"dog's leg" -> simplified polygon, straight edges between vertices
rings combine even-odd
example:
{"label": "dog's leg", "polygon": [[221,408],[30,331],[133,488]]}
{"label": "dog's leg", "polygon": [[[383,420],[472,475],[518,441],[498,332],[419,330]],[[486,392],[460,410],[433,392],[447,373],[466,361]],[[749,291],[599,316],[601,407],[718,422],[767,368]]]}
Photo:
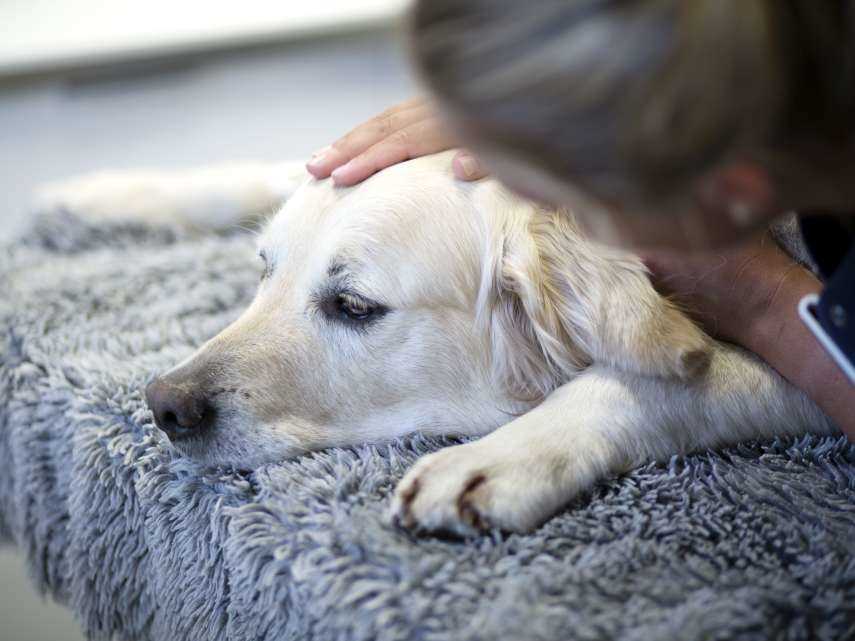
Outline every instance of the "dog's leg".
{"label": "dog's leg", "polygon": [[708,374],[691,384],[640,376],[596,365],[553,392],[540,406],[478,441],[448,448],[420,459],[397,486],[391,508],[392,519],[405,526],[432,531],[448,531],[465,535],[490,527],[519,532],[531,530],[581,492],[588,490],[595,482],[653,460],[666,460],[674,454],[724,446],[743,440],[812,431],[825,433],[834,430],[830,423],[809,400],[755,358],[734,347],[715,347]]}
{"label": "dog's leg", "polygon": [[301,162],[284,163],[250,163],[219,165],[183,170],[121,170],[93,173],[46,185],[36,192],[33,205],[36,211],[65,211],[90,223],[100,224],[131,222],[154,226],[166,225],[199,230],[222,230],[273,213],[309,176]]}

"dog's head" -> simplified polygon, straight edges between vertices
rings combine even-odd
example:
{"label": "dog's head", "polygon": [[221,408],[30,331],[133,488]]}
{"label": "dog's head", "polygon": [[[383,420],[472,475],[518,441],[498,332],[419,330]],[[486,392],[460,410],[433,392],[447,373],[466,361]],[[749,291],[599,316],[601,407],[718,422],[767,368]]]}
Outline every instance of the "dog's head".
{"label": "dog's head", "polygon": [[[523,230],[534,208],[488,179],[473,184],[456,181],[450,173],[450,157],[441,155],[399,164],[350,189],[334,188],[329,181],[307,181],[271,221],[258,241],[264,272],[255,298],[243,315],[189,358],[148,385],[146,396],[159,426],[182,452],[206,462],[251,467],[314,449],[390,439],[409,432],[477,434],[491,430],[532,403],[520,398],[549,378],[556,359],[542,341],[520,294],[524,288],[509,281],[525,277],[523,253],[508,257],[511,229]],[[507,381],[515,372],[529,380],[523,394]]]}

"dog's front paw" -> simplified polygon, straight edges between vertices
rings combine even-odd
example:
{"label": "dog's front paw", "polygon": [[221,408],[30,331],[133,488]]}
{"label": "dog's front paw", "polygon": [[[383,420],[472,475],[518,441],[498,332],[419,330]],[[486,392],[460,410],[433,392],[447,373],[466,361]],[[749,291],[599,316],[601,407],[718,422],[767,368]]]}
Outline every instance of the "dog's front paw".
{"label": "dog's front paw", "polygon": [[448,448],[421,458],[399,483],[395,491],[389,513],[391,520],[400,526],[420,531],[447,532],[467,537],[492,528],[515,532],[526,532],[535,528],[570,496],[562,496],[561,488],[550,483],[551,468],[561,463],[548,460],[530,460],[480,447],[481,441]]}

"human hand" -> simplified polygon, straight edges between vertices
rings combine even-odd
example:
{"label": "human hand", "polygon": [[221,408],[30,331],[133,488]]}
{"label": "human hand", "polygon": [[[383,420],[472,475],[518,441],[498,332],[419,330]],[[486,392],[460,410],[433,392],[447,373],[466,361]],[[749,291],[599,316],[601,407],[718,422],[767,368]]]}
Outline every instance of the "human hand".
{"label": "human hand", "polygon": [[767,233],[744,245],[724,251],[688,254],[670,250],[651,251],[641,256],[651,271],[654,283],[661,292],[671,295],[715,337],[737,344],[755,353],[806,394],[855,442],[855,397],[848,379],[802,322],[797,313],[798,302],[807,294],[818,293],[823,287],[816,277],[780,250]]}
{"label": "human hand", "polygon": [[673,297],[713,336],[753,349],[759,341],[778,331],[784,318],[797,322],[796,305],[802,296],[821,287],[818,280],[779,248],[767,232],[738,246],[717,251],[687,252],[676,250],[651,250],[642,253],[642,258],[650,270],[653,282],[661,292]]}
{"label": "human hand", "polygon": [[[391,107],[379,115],[360,125],[328,147],[315,152],[306,166],[308,171],[319,180],[331,176],[336,185],[351,186],[360,182],[380,170],[403,161],[453,148],[459,146],[443,125],[434,106],[427,99],[417,98]],[[469,181],[476,180],[486,175],[477,159],[465,149],[453,156],[452,165],[455,176],[459,179]]]}

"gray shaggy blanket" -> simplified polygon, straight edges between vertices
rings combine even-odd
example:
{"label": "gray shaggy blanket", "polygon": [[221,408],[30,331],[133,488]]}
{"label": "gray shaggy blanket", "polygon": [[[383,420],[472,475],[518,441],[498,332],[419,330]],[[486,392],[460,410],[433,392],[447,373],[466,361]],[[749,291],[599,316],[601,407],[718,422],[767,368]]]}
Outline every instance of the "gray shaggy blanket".
{"label": "gray shaggy blanket", "polygon": [[448,443],[419,437],[382,445],[330,450],[250,472],[204,468],[176,455],[154,426],[140,392],[153,373],[175,363],[236,316],[252,295],[259,272],[247,237],[188,237],[172,231],[121,227],[95,229],[62,215],[42,219],[21,243],[2,249],[0,272],[0,529],[26,556],[36,586],[72,608],[90,638],[185,640],[362,639],[367,640],[528,639],[842,639],[855,637],[855,449],[842,438],[816,438],[746,444],[728,451],[673,458],[668,465],[650,465],[601,485],[529,536],[495,534],[467,541],[415,537],[387,526],[382,515],[395,483],[418,456]]}

